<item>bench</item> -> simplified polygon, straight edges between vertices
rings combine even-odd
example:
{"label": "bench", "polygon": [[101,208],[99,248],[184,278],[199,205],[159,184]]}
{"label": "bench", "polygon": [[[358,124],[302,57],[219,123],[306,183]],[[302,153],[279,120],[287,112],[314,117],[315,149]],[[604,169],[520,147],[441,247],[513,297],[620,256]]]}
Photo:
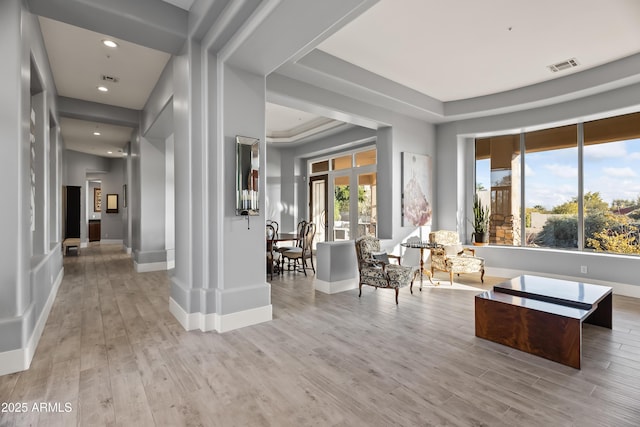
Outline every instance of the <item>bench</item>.
{"label": "bench", "polygon": [[76,248],[78,254],[80,254],[80,238],[67,238],[63,240],[62,247],[63,254],[66,255],[68,254],[68,250],[71,246]]}
{"label": "bench", "polygon": [[476,336],[505,345],[579,369],[581,365],[582,351],[582,323],[584,322],[612,329],[612,289],[609,287],[534,276],[520,276],[495,286],[492,291],[483,292],[475,297],[475,328]]}

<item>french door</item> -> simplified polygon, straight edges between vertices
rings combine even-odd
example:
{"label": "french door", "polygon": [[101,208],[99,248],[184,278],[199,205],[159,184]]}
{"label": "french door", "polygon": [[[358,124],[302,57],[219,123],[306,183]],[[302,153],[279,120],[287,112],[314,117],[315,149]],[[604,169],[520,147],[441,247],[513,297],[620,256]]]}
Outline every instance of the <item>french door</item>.
{"label": "french door", "polygon": [[328,175],[324,174],[310,177],[309,182],[309,205],[310,221],[316,224],[316,234],[313,243],[313,249],[315,250],[316,243],[327,241],[327,238],[329,226],[327,219],[328,197]]}
{"label": "french door", "polygon": [[317,224],[316,241],[334,241],[353,240],[363,235],[377,235],[377,175],[374,168],[359,168],[344,172],[312,176],[309,180],[309,204],[310,220]]}

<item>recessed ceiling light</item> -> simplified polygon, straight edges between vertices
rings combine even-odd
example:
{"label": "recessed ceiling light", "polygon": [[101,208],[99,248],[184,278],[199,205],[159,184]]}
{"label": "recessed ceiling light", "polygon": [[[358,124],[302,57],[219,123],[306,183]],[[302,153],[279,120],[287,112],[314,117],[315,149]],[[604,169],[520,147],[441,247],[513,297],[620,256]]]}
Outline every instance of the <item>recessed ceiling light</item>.
{"label": "recessed ceiling light", "polygon": [[99,131],[95,131],[94,130],[93,135],[98,136],[102,135],[101,134]]}
{"label": "recessed ceiling light", "polygon": [[102,92],[108,92],[108,88],[104,86],[98,86],[98,90]]}
{"label": "recessed ceiling light", "polygon": [[115,41],[109,39],[105,39],[101,42],[106,46],[111,48],[115,48],[119,46],[118,45]]}
{"label": "recessed ceiling light", "polygon": [[107,151],[108,154],[112,154],[114,152],[110,151]]}

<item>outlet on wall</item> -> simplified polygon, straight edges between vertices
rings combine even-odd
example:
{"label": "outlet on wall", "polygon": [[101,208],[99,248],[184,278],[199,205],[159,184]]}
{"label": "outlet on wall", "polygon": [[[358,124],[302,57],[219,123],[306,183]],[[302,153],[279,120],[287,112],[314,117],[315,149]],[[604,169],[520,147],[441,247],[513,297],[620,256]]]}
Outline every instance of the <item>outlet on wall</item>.
{"label": "outlet on wall", "polygon": [[588,269],[586,265],[585,267],[584,265],[580,267],[580,271],[582,274],[586,274],[588,273]]}

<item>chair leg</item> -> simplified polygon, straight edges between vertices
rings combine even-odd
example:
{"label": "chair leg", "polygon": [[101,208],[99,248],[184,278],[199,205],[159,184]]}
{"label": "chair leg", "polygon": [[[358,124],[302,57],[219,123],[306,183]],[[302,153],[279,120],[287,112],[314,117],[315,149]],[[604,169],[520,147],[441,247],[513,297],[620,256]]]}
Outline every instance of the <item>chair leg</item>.
{"label": "chair leg", "polygon": [[398,303],[399,287],[396,287],[395,290],[395,296],[396,306]]}
{"label": "chair leg", "polygon": [[301,263],[301,267],[305,275],[306,276],[307,276],[306,269],[306,260],[305,262],[304,258],[302,258],[300,259]]}
{"label": "chair leg", "polygon": [[359,283],[359,297],[361,297],[362,285],[362,283]]}
{"label": "chair leg", "polygon": [[481,271],[481,283],[485,283],[484,282],[483,280],[485,271],[483,268]]}
{"label": "chair leg", "polygon": [[450,283],[452,287],[453,284],[453,273],[451,270],[450,275]]}
{"label": "chair leg", "polygon": [[312,270],[314,273],[315,275],[316,271],[315,273],[315,268],[313,260],[313,256],[311,254],[310,258],[311,266],[312,266]]}

